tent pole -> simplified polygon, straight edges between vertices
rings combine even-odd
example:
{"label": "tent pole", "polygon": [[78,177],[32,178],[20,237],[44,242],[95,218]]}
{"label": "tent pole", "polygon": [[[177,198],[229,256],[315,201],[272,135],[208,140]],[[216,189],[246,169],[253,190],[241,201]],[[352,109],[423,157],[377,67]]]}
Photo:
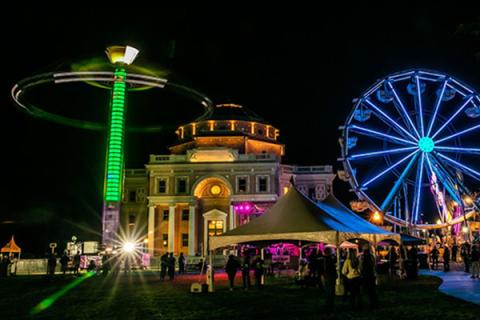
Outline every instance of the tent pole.
{"label": "tent pole", "polygon": [[[262,272],[261,279],[261,285],[264,285],[265,283],[265,272]],[[262,247],[260,251],[261,259],[264,263],[264,247]]]}
{"label": "tent pole", "polygon": [[335,241],[336,245],[336,269],[337,273],[336,286],[335,291],[337,296],[343,295],[343,289],[341,281],[341,275],[340,256],[340,244],[339,233],[340,232],[336,231],[336,237]]}
{"label": "tent pole", "polygon": [[209,263],[207,269],[207,278],[208,292],[214,292],[214,280],[213,261],[213,255],[214,251],[210,249],[209,254]]}

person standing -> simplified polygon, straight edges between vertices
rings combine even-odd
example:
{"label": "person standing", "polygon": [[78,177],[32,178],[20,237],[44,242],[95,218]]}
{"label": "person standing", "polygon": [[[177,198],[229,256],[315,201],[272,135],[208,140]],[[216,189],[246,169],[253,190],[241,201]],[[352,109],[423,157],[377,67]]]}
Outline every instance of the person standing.
{"label": "person standing", "polygon": [[377,304],[376,285],[376,276],[375,274],[376,260],[374,256],[370,251],[368,246],[364,251],[360,261],[360,272],[362,279],[363,288],[369,299],[370,308],[375,308]]}
{"label": "person standing", "polygon": [[449,267],[450,259],[450,251],[448,245],[446,245],[444,251],[443,255],[444,267],[444,271],[447,272],[451,269]]}
{"label": "person standing", "polygon": [[469,243],[467,242],[466,242],[462,244],[460,254],[464,263],[464,271],[467,273],[471,272],[470,271],[470,253],[471,248]]}
{"label": "person standing", "polygon": [[103,276],[107,276],[111,268],[111,266],[110,255],[106,254],[102,256],[102,274]]}
{"label": "person standing", "polygon": [[78,275],[79,274],[80,266],[81,257],[80,255],[80,251],[77,251],[77,252],[73,259],[74,269],[74,274]]}
{"label": "person standing", "polygon": [[162,281],[165,280],[166,272],[167,274],[168,262],[168,253],[166,253],[162,255],[160,261],[160,278]]}
{"label": "person standing", "polygon": [[455,239],[454,242],[452,246],[451,254],[451,258],[452,262],[457,262],[457,257],[458,247]]}
{"label": "person standing", "polygon": [[253,265],[254,269],[255,280],[255,284],[257,288],[262,288],[263,286],[262,279],[264,272],[264,262],[259,255],[254,261]]}
{"label": "person standing", "polygon": [[242,275],[243,289],[248,290],[248,287],[249,289],[251,285],[250,278],[250,255],[249,257],[248,253],[245,253],[242,265]]}
{"label": "person standing", "polygon": [[326,296],[326,305],[331,312],[334,308],[335,288],[336,283],[337,273],[334,256],[332,254],[331,248],[327,247],[324,252],[323,261],[324,264],[323,269],[324,281],[324,285]]}
{"label": "person standing", "polygon": [[179,274],[184,274],[185,272],[185,264],[186,260],[184,255],[182,251],[178,259],[179,269]]}
{"label": "person standing", "polygon": [[473,245],[472,248],[470,258],[471,263],[472,267],[472,274],[471,278],[473,279],[477,278],[477,280],[480,276],[480,252],[477,245]]}
{"label": "person standing", "polygon": [[65,251],[60,259],[61,269],[61,270],[64,276],[65,275],[68,268],[68,263],[69,259],[66,253]]}
{"label": "person standing", "polygon": [[240,263],[237,260],[234,255],[229,255],[229,256],[225,269],[226,272],[229,280],[230,287],[230,291],[233,291],[235,277],[237,272],[240,267]]}
{"label": "person standing", "polygon": [[353,249],[349,249],[347,257],[342,268],[342,273],[345,277],[347,286],[346,287],[350,295],[350,303],[352,308],[361,307],[361,303],[360,290],[361,281],[359,267],[359,261]]}
{"label": "person standing", "polygon": [[432,265],[432,269],[435,270],[438,268],[438,263],[439,251],[435,245],[432,250],[431,253]]}
{"label": "person standing", "polygon": [[175,270],[175,264],[176,260],[173,254],[173,252],[172,251],[169,255],[168,260],[167,271],[169,278],[169,280],[174,280]]}
{"label": "person standing", "polygon": [[55,274],[55,270],[57,262],[56,256],[53,252],[49,257],[47,263],[47,275],[52,276]]}

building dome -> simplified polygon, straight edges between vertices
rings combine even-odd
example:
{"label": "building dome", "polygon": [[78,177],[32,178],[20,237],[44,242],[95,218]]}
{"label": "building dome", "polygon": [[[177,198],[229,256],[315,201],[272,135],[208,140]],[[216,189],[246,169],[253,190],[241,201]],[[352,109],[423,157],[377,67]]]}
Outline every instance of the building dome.
{"label": "building dome", "polygon": [[[205,147],[227,147],[238,149],[240,153],[272,152],[279,155],[283,155],[283,145],[277,142],[280,131],[254,112],[239,104],[228,103],[217,105],[210,111],[197,118],[193,122],[185,124],[179,127],[176,132],[179,142],[169,149],[174,153],[183,153],[190,148]],[[260,149],[259,143],[263,143]],[[269,146],[265,147],[266,142]]]}
{"label": "building dome", "polygon": [[264,124],[270,124],[257,114],[249,109],[241,105],[237,104],[227,103],[229,104],[219,104],[214,107],[210,112],[204,114],[200,117],[195,120],[197,122],[211,120],[237,120],[263,123]]}
{"label": "building dome", "polygon": [[276,141],[279,135],[279,130],[275,128],[261,117],[252,111],[239,104],[227,103],[229,104],[218,104],[209,112],[204,114],[191,123],[180,126],[176,132],[180,141],[190,140],[198,136],[247,136],[266,141]]}

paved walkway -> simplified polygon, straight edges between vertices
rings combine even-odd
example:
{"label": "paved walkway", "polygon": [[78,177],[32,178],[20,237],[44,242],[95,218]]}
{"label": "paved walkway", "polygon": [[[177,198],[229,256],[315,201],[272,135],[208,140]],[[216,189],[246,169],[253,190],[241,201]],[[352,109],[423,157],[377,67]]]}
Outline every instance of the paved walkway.
{"label": "paved walkway", "polygon": [[419,274],[426,275],[437,276],[443,280],[443,283],[440,285],[439,290],[444,293],[455,297],[464,300],[477,304],[480,304],[480,279],[471,279],[469,274],[462,271],[453,271],[449,272],[421,270]]}

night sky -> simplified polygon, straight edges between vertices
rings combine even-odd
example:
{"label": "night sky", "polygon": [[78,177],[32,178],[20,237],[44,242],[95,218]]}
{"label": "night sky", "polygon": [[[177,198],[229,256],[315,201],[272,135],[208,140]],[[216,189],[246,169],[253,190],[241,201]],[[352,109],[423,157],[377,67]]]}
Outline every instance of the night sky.
{"label": "night sky", "polygon": [[[352,107],[351,100],[359,95],[378,78],[407,68],[422,67],[442,71],[463,80],[478,90],[480,85],[480,12],[469,5],[419,7],[412,4],[387,7],[358,4],[350,6],[343,2],[336,7],[259,9],[235,7],[221,10],[173,9],[160,6],[101,11],[93,7],[63,10],[12,8],[10,19],[1,20],[3,70],[0,92],[1,145],[2,173],[0,211],[0,245],[14,233],[18,244],[28,253],[40,254],[46,250],[49,242],[65,243],[73,234],[84,240],[97,239],[100,226],[105,146],[105,133],[81,130],[30,118],[16,109],[9,97],[10,88],[22,78],[42,72],[69,70],[72,64],[94,58],[105,59],[104,47],[114,44],[131,44],[141,51],[135,64],[169,72],[169,78],[207,94],[215,103],[232,102],[243,104],[265,118],[281,130],[281,141],[286,144],[286,163],[303,165],[330,164],[339,169],[338,125],[342,125]],[[50,110],[82,119],[104,121],[108,104],[108,91],[83,85],[59,87],[41,87],[30,96],[32,101]],[[169,92],[151,91],[132,94],[129,98],[129,123],[166,124],[174,126],[187,122],[200,115],[202,110],[185,99]],[[174,141],[173,130],[151,135],[130,134],[127,138],[127,168],[142,168],[151,153],[166,153],[168,145]],[[336,182],[335,193],[343,200],[350,199],[348,183]]]}

